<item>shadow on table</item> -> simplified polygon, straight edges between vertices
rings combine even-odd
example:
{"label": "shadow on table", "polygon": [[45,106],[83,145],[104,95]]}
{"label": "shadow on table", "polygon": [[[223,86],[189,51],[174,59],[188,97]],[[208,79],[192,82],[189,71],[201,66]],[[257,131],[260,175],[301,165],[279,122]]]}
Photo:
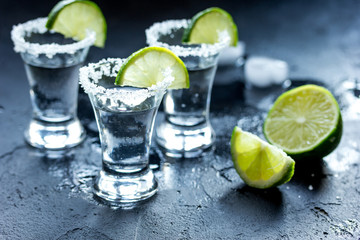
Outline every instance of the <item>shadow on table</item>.
{"label": "shadow on table", "polygon": [[283,215],[284,208],[282,192],[278,188],[264,189],[257,189],[244,185],[237,189],[233,189],[226,194],[224,196],[220,201],[223,206],[223,210],[230,212],[232,215],[243,216],[251,220],[256,221],[260,223],[268,223],[273,222],[278,219],[280,220]]}
{"label": "shadow on table", "polygon": [[310,186],[310,190],[320,190],[322,185],[323,180],[328,176],[325,173],[326,166],[324,161],[321,159],[308,159],[310,160],[298,161],[296,162],[294,175],[291,181],[298,184],[303,185],[307,188],[309,188]]}
{"label": "shadow on table", "polygon": [[280,207],[282,204],[282,195],[281,191],[277,188],[263,189],[258,189],[250,187],[246,185],[236,190],[239,194],[251,196],[260,199],[265,200],[269,206],[276,208]]}

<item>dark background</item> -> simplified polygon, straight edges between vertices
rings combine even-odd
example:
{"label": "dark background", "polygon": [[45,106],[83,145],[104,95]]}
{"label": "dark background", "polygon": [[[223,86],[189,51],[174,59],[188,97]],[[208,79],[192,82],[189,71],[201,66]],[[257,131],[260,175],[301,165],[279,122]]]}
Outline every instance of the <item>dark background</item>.
{"label": "dark background", "polygon": [[[246,43],[246,50],[249,55],[263,55],[286,60],[290,67],[290,77],[295,85],[314,81],[327,87],[336,94],[341,106],[344,120],[344,133],[339,148],[323,160],[297,163],[294,179],[287,184],[274,189],[262,191],[246,187],[232,167],[229,143],[232,128],[240,121],[245,129],[261,136],[261,125],[267,109],[256,104],[260,99],[248,96],[243,88],[240,68],[230,72],[219,69],[213,90],[211,110],[211,121],[217,135],[216,148],[212,155],[193,161],[187,160],[171,161],[157,154],[156,147],[152,146],[152,161],[160,166],[155,172],[159,180],[160,188],[156,196],[143,205],[131,210],[113,210],[94,201],[89,192],[93,175],[81,170],[81,166],[100,167],[100,156],[96,128],[90,104],[85,94],[79,94],[79,116],[89,134],[86,141],[69,154],[56,158],[49,157],[26,145],[23,139],[23,131],[28,123],[31,113],[27,81],[21,58],[13,50],[10,34],[12,25],[46,15],[57,1],[35,1],[1,1],[0,18],[0,239],[336,239],[358,239],[360,235],[360,203],[359,134],[360,106],[357,99],[347,92],[337,91],[348,76],[357,72],[357,54],[360,44],[360,1],[350,0],[339,0],[291,1],[287,0],[259,1],[97,1],[108,22],[108,39],[104,49],[91,48],[87,61],[94,62],[106,57],[127,57],[133,52],[145,46],[144,30],[154,22],[169,19],[190,18],[199,11],[212,6],[217,6],[229,11],[238,27],[239,39]],[[278,95],[270,93],[271,101]]]}
{"label": "dark background", "polygon": [[[360,18],[358,12],[360,8],[360,2],[355,0],[303,1],[288,1],[284,0],[264,1],[167,1],[114,1],[107,0],[98,2],[108,22],[108,38],[105,49],[93,48],[87,61],[96,61],[104,57],[126,57],[136,50],[145,46],[145,37],[144,30],[154,22],[169,19],[190,18],[199,11],[211,6],[217,6],[223,8],[231,13],[238,27],[239,33],[239,39],[246,42],[248,53],[268,56],[282,59],[289,62],[291,66],[291,73],[293,77],[313,77],[333,81],[346,77],[342,54],[340,49],[341,39],[349,30],[357,28]],[[3,1],[0,10],[1,28],[0,42],[1,40],[0,59],[1,63],[7,63],[12,53],[10,35],[12,25],[42,16],[46,16],[57,1]],[[328,68],[320,76],[317,68]],[[20,58],[14,58],[20,63]]]}

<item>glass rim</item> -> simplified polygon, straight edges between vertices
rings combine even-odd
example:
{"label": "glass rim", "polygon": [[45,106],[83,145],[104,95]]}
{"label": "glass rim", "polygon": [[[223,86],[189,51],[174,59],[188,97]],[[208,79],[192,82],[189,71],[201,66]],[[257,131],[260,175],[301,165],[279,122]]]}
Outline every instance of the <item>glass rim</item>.
{"label": "glass rim", "polygon": [[[175,78],[171,74],[171,70],[167,69],[164,73],[164,80],[159,82],[158,83],[147,88],[142,88],[132,87],[132,90],[124,89],[120,87],[116,88],[106,88],[97,84],[103,76],[112,77],[116,78],[118,72],[126,59],[116,58],[106,58],[108,59],[103,59],[96,63],[90,63],[87,65],[80,68],[79,75],[79,81],[81,86],[87,94],[91,95],[95,95],[100,94],[114,101],[119,101],[124,102],[128,100],[137,98],[140,103],[150,97],[154,96],[160,93],[164,93],[171,84]],[[115,64],[115,66],[111,68],[111,64]]]}
{"label": "glass rim", "polygon": [[230,41],[229,37],[221,37],[221,42],[213,44],[179,45],[173,45],[163,42],[159,41],[159,37],[162,35],[170,34],[172,30],[175,30],[181,28],[186,28],[190,24],[191,20],[185,19],[179,19],[177,20],[167,20],[160,22],[155,23],[145,30],[147,44],[150,46],[158,46],[167,48],[174,52],[177,56],[182,57],[192,56],[207,57],[218,54],[222,50],[228,46]]}
{"label": "glass rim", "polygon": [[42,34],[48,31],[53,32],[45,27],[48,17],[44,17],[26,21],[28,22],[18,24],[13,26],[11,33],[11,38],[14,44],[14,48],[15,52],[24,53],[28,53],[32,55],[37,56],[43,54],[50,58],[57,54],[66,53],[72,54],[79,50],[93,45],[96,39],[96,34],[92,31],[87,31],[87,35],[84,39],[68,44],[61,44],[53,43],[47,44],[31,43],[25,40],[25,36],[31,33],[38,33]]}

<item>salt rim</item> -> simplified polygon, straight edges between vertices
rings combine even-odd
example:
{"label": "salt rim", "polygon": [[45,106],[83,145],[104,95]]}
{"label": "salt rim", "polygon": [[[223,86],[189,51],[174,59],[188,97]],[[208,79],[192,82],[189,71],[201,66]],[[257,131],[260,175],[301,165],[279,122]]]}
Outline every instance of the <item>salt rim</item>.
{"label": "salt rim", "polygon": [[39,18],[32,20],[30,20],[24,23],[13,26],[11,33],[11,38],[14,43],[14,48],[15,52],[24,53],[26,52],[32,55],[37,56],[40,54],[45,54],[48,58],[52,58],[55,54],[64,53],[74,54],[78,50],[84,48],[89,47],[95,43],[96,37],[95,32],[91,31],[87,31],[87,36],[82,40],[74,43],[61,45],[54,43],[48,44],[44,44],[32,43],[26,42],[24,37],[29,35],[31,33],[38,33],[42,34],[49,30],[45,27],[47,20],[46,16],[43,18]]}
{"label": "salt rim", "polygon": [[[96,63],[90,63],[86,66],[80,68],[80,77],[79,75],[80,84],[86,93],[95,95],[100,94],[114,101],[126,102],[130,99],[138,99],[143,101],[150,97],[155,96],[157,93],[166,91],[166,90],[171,84],[174,80],[174,77],[171,75],[172,71],[169,67],[163,72],[164,80],[159,82],[158,83],[147,88],[140,88],[136,91],[130,91],[125,89],[117,88],[108,89],[98,85],[99,80],[105,75],[111,77],[116,77],[119,70],[121,66],[125,61],[127,59],[113,58],[106,58],[108,59],[103,59]],[[111,70],[111,62],[114,66]],[[130,104],[133,105],[138,105],[136,104]]]}
{"label": "salt rim", "polygon": [[148,46],[158,46],[168,48],[180,57],[195,56],[204,57],[208,57],[212,55],[218,54],[221,50],[228,46],[230,42],[230,38],[226,32],[220,32],[220,42],[214,44],[184,45],[185,46],[177,45],[172,45],[162,42],[158,40],[161,35],[171,34],[171,31],[177,29],[182,28],[186,28],[190,24],[191,20],[182,19],[180,20],[168,20],[161,22],[155,23],[147,29],[145,31]]}

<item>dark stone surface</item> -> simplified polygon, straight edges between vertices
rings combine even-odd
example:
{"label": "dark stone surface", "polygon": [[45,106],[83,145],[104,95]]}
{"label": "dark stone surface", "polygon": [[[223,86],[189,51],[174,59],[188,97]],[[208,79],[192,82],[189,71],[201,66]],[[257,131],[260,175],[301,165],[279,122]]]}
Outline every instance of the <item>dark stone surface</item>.
{"label": "dark stone surface", "polygon": [[[355,72],[359,59],[357,55],[360,46],[360,24],[360,1],[279,1],[218,1],[210,4],[229,10],[238,25],[240,39],[246,42],[248,54],[264,55],[286,60],[291,68],[290,75],[296,85],[313,81],[326,86],[335,93],[341,104],[344,122],[344,134],[338,149],[322,161],[297,162],[294,178],[287,184],[274,189],[258,190],[247,187],[238,176],[232,166],[229,141],[233,127],[238,124],[247,130],[262,136],[261,127],[268,107],[280,92],[254,92],[244,91],[239,69],[219,69],[212,96],[211,119],[217,135],[215,151],[201,159],[173,161],[165,158],[152,146],[152,165],[159,180],[159,191],[155,197],[133,209],[111,209],[94,201],[90,192],[92,178],[101,165],[99,142],[90,104],[85,94],[81,92],[79,98],[79,117],[87,129],[88,137],[82,145],[61,156],[41,152],[26,145],[23,139],[23,131],[29,120],[31,112],[27,81],[20,56],[14,53],[10,37],[11,25],[45,15],[56,1],[39,1],[4,1],[0,11],[0,141],[0,239],[268,239],[358,239],[360,235],[360,171],[359,167],[360,103],[351,92],[339,87],[345,78]],[[88,61],[93,62],[105,57],[125,57],[145,44],[144,29],[154,22],[172,18],[188,18],[198,11],[210,6],[206,1],[183,1],[178,4],[165,1],[135,2],[119,7],[112,6],[110,1],[99,1],[109,24],[108,42],[105,49],[91,48]],[[163,117],[160,112],[158,122]]]}

